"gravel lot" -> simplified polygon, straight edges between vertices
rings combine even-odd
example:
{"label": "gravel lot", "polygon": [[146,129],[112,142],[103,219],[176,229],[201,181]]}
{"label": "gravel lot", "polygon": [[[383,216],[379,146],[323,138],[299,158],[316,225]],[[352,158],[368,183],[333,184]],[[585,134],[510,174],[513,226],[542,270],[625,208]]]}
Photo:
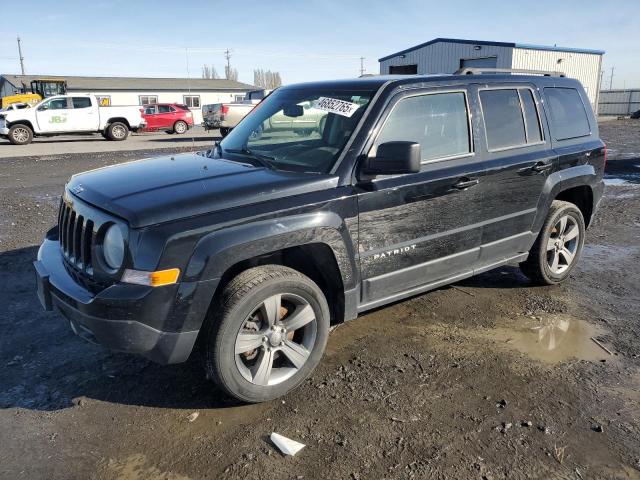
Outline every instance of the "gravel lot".
{"label": "gravel lot", "polygon": [[[367,479],[444,478],[467,479],[541,478],[548,479],[640,479],[640,258],[640,159],[623,153],[640,152],[640,122],[608,122],[602,126],[602,136],[616,154],[609,163],[611,180],[578,269],[564,286],[532,288],[516,268],[506,267],[367,314],[332,331],[325,359],[311,379],[286,398],[261,405],[237,405],[212,388],[195,362],[163,367],[134,356],[112,353],[76,338],[58,314],[42,312],[35,297],[31,265],[44,232],[55,222],[58,199],[65,180],[74,172],[140,158],[141,152],[51,155],[0,159],[0,303],[3,307],[0,342],[0,478],[13,479],[290,479],[333,478]],[[267,440],[273,430],[308,445],[295,457],[283,457]],[[143,152],[146,157],[175,150]],[[187,420],[193,412],[200,412],[195,421]],[[594,336],[612,355],[591,340]]]}

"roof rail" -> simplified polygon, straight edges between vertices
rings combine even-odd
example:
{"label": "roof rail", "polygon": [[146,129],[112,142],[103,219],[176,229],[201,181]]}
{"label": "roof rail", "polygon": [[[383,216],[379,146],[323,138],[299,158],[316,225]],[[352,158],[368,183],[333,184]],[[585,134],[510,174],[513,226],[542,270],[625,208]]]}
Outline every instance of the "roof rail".
{"label": "roof rail", "polygon": [[524,74],[539,75],[555,77],[565,77],[564,72],[554,71],[537,70],[519,69],[497,68],[483,68],[465,67],[460,69],[455,72],[456,75],[483,74],[481,73],[507,73],[511,74],[515,73],[520,74]]}

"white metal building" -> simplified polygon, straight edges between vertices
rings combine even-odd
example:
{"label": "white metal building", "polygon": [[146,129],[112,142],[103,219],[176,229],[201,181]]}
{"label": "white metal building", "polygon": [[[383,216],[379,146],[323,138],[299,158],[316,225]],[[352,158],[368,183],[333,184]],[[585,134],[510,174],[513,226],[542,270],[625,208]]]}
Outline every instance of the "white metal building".
{"label": "white metal building", "polygon": [[202,122],[201,106],[207,104],[242,100],[246,92],[257,89],[254,86],[235,81],[223,79],[149,78],[119,77],[52,76],[48,75],[16,75],[2,74],[0,78],[0,96],[11,95],[18,92],[24,87],[29,91],[31,81],[38,78],[55,79],[62,79],[66,81],[68,93],[88,93],[96,95],[104,105],[120,106],[125,105],[141,105],[149,103],[180,103],[188,105],[194,114],[194,120],[197,125]]}
{"label": "white metal building", "polygon": [[475,40],[438,38],[379,59],[381,74],[419,74],[452,73],[463,67],[501,68],[558,71],[563,72],[566,76],[578,79],[583,84],[593,106],[597,105],[598,100],[601,64],[604,51],[573,48]]}

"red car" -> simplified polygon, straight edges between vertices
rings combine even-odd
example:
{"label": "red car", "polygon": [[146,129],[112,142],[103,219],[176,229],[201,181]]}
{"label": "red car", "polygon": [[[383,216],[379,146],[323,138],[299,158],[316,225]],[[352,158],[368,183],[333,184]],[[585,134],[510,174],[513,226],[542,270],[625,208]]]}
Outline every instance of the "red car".
{"label": "red car", "polygon": [[186,105],[173,103],[167,104],[160,103],[160,104],[143,105],[143,116],[147,125],[144,131],[152,131],[163,130],[169,133],[184,134],[189,128],[193,127],[193,114]]}

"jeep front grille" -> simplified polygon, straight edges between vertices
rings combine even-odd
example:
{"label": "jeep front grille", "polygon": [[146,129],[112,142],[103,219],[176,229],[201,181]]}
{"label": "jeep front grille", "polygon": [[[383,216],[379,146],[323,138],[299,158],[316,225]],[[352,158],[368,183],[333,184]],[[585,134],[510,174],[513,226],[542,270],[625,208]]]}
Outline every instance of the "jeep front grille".
{"label": "jeep front grille", "polygon": [[84,217],[76,212],[71,205],[67,204],[63,199],[60,206],[58,222],[59,237],[62,253],[69,264],[78,269],[88,274],[92,274],[92,250],[94,238],[93,232],[94,228],[94,221]]}

